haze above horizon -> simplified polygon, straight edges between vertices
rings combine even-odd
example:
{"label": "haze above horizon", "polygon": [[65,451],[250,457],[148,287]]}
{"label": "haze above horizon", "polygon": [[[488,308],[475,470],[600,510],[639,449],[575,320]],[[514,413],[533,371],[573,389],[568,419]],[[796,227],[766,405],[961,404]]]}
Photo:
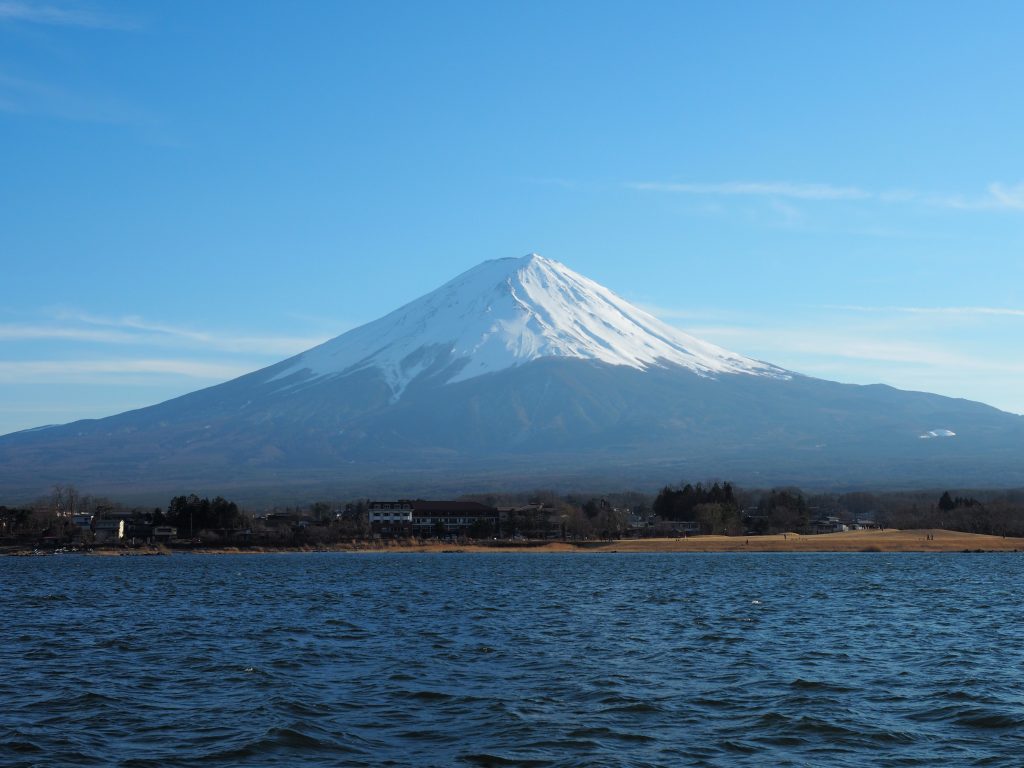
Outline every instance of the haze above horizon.
{"label": "haze above horizon", "polygon": [[116,413],[168,399],[268,365],[386,314],[485,260],[539,251],[700,338],[757,359],[820,378],[931,391],[1024,412],[1024,167],[1024,105],[1015,97],[1024,67],[1018,41],[1024,10],[1019,4],[867,3],[847,7],[806,3],[649,4],[638,10],[589,3],[289,4],[0,1],[0,261],[6,292],[0,315],[0,433]]}

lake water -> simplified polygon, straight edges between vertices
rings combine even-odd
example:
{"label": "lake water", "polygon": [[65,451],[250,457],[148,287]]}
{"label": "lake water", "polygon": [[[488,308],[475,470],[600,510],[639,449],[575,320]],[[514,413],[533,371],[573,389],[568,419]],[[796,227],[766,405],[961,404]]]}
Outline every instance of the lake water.
{"label": "lake water", "polygon": [[83,557],[0,558],[0,764],[4,766],[452,766],[1022,766],[1024,757],[1024,554],[689,554],[633,555],[610,554],[296,554],[259,556]]}

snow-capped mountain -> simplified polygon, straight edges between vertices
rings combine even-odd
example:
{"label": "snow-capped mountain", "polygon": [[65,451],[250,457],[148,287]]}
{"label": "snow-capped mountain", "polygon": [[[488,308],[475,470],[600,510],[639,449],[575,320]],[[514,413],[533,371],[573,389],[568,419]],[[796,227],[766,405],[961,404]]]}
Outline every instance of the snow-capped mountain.
{"label": "snow-capped mountain", "polygon": [[273,497],[283,501],[396,493],[418,497],[507,488],[653,488],[666,483],[719,477],[756,485],[795,483],[814,487],[1024,485],[1024,418],[982,404],[882,386],[854,386],[810,378],[733,353],[683,333],[555,261],[534,255],[485,262],[392,313],[289,359],[231,381],[160,404],[106,418],[0,436],[0,503],[40,495],[57,483],[75,483],[81,490],[162,502],[169,494],[193,491],[225,494],[243,500]]}
{"label": "snow-capped mountain", "polygon": [[396,400],[412,381],[428,372],[448,384],[511,368],[542,358],[574,358],[640,369],[678,365],[702,375],[729,373],[787,377],[786,371],[722,349],[680,331],[615,295],[609,290],[559,263],[534,254],[484,262],[430,293],[378,319],[301,354],[275,376],[279,380],[303,372],[303,379],[346,375],[369,368],[381,371]]}

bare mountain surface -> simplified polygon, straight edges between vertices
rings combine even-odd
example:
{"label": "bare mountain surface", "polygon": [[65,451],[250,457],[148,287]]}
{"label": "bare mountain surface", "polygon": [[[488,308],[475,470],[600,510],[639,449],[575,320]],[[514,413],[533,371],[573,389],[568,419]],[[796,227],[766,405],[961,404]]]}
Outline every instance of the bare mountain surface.
{"label": "bare mountain surface", "polygon": [[813,487],[1024,485],[1024,418],[977,403],[887,387],[846,385],[807,377],[734,353],[684,334],[557,262],[534,255],[486,262],[394,312],[289,359],[237,379],[163,403],[110,417],[0,436],[0,499],[14,500],[44,493],[55,483],[73,483],[85,490],[160,502],[173,492],[225,493],[237,498],[293,500],[331,495],[402,493],[422,496],[504,488],[651,488],[675,480],[720,477],[763,485],[798,483]]}

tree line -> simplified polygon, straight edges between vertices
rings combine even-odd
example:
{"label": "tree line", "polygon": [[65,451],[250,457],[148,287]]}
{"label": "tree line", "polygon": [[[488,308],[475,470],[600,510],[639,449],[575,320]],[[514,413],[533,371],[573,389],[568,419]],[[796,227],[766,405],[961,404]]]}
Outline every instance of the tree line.
{"label": "tree line", "polygon": [[[511,509],[503,518],[502,530],[482,529],[471,533],[482,538],[505,537],[586,539],[665,534],[679,523],[692,523],[701,534],[751,535],[810,530],[815,519],[831,515],[847,523],[868,520],[884,528],[936,528],[997,535],[1024,536],[1024,490],[960,490],[897,492],[808,493],[798,488],[745,489],[724,480],[664,486],[656,495],[628,492],[597,495],[548,491],[469,495],[460,498]],[[102,517],[118,516],[132,523],[175,526],[180,538],[200,537],[205,544],[248,542],[267,545],[313,545],[370,537],[367,519],[368,500],[319,500],[312,503],[253,511],[219,495],[209,499],[193,493],[172,496],[166,508],[126,507],[110,499],[82,494],[71,486],[55,486],[52,494],[25,506],[0,506],[0,540],[72,537],[74,515]]]}

